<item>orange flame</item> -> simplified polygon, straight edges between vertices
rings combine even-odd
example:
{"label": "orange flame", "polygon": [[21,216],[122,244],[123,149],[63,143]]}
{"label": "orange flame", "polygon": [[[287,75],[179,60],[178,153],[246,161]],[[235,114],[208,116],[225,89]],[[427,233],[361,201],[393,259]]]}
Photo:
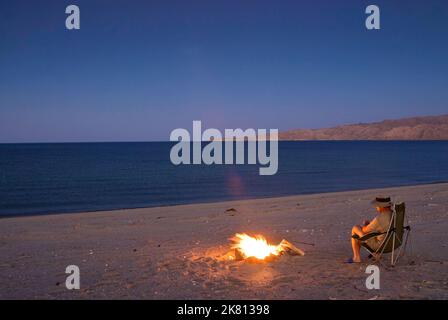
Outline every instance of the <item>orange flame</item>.
{"label": "orange flame", "polygon": [[254,257],[261,260],[271,255],[278,256],[283,250],[281,245],[276,246],[268,244],[266,239],[263,236],[259,235],[252,237],[244,233],[238,233],[231,239],[234,243],[231,248],[238,250],[242,254],[244,258]]}

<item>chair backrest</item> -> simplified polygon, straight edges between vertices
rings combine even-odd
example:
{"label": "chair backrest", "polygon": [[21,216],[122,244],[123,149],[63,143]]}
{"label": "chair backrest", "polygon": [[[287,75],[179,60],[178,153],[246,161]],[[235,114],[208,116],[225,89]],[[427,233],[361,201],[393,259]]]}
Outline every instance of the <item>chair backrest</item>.
{"label": "chair backrest", "polygon": [[394,208],[392,216],[392,222],[387,234],[384,242],[379,251],[385,253],[390,253],[393,249],[397,249],[402,244],[404,231],[405,204],[406,203],[400,203],[395,205],[394,204]]}

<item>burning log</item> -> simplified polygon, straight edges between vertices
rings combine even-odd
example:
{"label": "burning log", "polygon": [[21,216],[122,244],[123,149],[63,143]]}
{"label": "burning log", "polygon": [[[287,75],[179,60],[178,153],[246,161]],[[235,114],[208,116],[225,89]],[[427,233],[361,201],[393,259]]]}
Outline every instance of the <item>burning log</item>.
{"label": "burning log", "polygon": [[303,256],[305,255],[304,251],[298,248],[291,243],[285,239],[284,239],[280,242],[280,246],[287,252],[294,255],[298,255]]}

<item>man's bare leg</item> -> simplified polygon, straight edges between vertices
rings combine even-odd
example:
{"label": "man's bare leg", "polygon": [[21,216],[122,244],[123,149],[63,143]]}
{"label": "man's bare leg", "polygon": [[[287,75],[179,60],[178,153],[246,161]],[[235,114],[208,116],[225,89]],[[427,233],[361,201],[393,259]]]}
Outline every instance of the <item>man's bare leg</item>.
{"label": "man's bare leg", "polygon": [[[361,263],[360,251],[361,243],[357,239],[353,239],[352,237],[351,242],[353,253],[353,262],[359,263],[360,261]],[[352,235],[356,235],[355,234],[361,237],[364,235],[364,234],[361,227],[357,225],[352,228]]]}

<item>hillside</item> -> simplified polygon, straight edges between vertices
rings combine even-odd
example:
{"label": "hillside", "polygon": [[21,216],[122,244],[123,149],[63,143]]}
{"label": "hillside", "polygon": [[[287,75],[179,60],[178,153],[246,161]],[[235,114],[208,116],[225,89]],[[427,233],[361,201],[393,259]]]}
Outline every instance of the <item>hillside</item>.
{"label": "hillside", "polygon": [[279,140],[448,140],[448,115],[441,115],[439,116],[431,116],[407,118],[395,120],[385,120],[380,122],[343,125],[330,128],[316,129],[297,129],[279,133]]}

